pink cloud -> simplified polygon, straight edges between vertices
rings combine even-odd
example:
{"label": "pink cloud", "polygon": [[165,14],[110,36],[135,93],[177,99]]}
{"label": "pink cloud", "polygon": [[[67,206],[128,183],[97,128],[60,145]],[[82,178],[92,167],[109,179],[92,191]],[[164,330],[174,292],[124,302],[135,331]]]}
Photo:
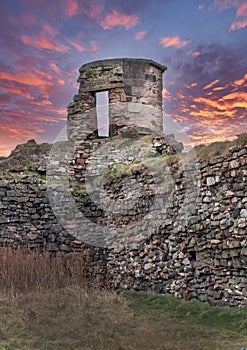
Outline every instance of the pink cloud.
{"label": "pink cloud", "polygon": [[33,100],[34,98],[32,95],[32,89],[28,86],[20,83],[16,83],[16,82],[3,79],[1,82],[1,86],[3,90],[5,90],[8,95],[8,97],[4,94],[1,95],[2,98],[6,98],[7,97],[7,100],[6,102],[4,100],[0,101],[3,103],[9,103],[10,101],[11,96],[16,95],[23,97],[28,100]]}
{"label": "pink cloud", "polygon": [[97,52],[99,49],[96,41],[95,40],[91,40],[93,41],[90,41],[90,46],[88,50],[88,51],[93,52]]}
{"label": "pink cloud", "polygon": [[200,10],[204,9],[205,5],[204,4],[200,4],[199,6],[198,4],[198,9]]}
{"label": "pink cloud", "polygon": [[214,6],[217,7],[219,11],[222,11],[231,8],[238,8],[243,4],[243,0],[214,0]]}
{"label": "pink cloud", "polygon": [[68,51],[68,47],[67,47],[63,44],[53,38],[47,36],[43,33],[40,34],[40,35],[34,38],[29,37],[25,35],[24,34],[21,38],[23,43],[40,49],[47,49],[59,52],[64,52]]}
{"label": "pink cloud", "polygon": [[243,3],[237,10],[237,16],[246,16],[247,14],[247,2]]}
{"label": "pink cloud", "polygon": [[198,51],[195,51],[195,53],[194,51],[192,55],[196,57],[200,56],[202,54]]}
{"label": "pink cloud", "polygon": [[47,95],[49,88],[54,85],[53,84],[52,79],[52,75],[46,72],[42,72],[38,70],[31,72],[32,71],[20,73],[13,73],[13,74],[5,72],[0,72],[0,79],[11,81],[22,84],[37,88],[45,95]]}
{"label": "pink cloud", "polygon": [[57,75],[60,75],[60,71],[58,67],[53,61],[49,61],[49,64],[50,66]]}
{"label": "pink cloud", "polygon": [[104,20],[102,20],[100,24],[103,29],[106,30],[111,30],[113,27],[118,26],[124,26],[126,30],[128,30],[133,27],[137,25],[139,22],[139,18],[135,15],[127,15],[119,12],[115,10],[114,9],[111,13],[106,16]]}
{"label": "pink cloud", "polygon": [[67,16],[70,17],[71,17],[77,13],[78,9],[78,5],[76,1],[74,0],[68,0],[67,3],[66,9],[65,11]]}
{"label": "pink cloud", "polygon": [[42,27],[44,31],[45,31],[51,35],[54,35],[58,33],[59,31],[55,28],[48,24],[44,24]]}
{"label": "pink cloud", "polygon": [[247,27],[247,1],[243,0],[214,0],[214,6],[217,7],[219,11],[222,11],[231,8],[235,8],[236,10],[236,17],[230,27],[230,31],[233,31]]}
{"label": "pink cloud", "polygon": [[140,40],[141,40],[146,36],[147,32],[148,31],[142,31],[135,34],[135,40],[139,41]]}
{"label": "pink cloud", "polygon": [[71,45],[75,48],[80,52],[86,51],[85,47],[78,43],[74,41],[69,41],[70,45]]}
{"label": "pink cloud", "polygon": [[88,17],[99,20],[103,18],[101,16],[104,9],[104,8],[100,0],[94,0],[94,2],[92,3],[88,3],[86,7],[83,10],[83,11]]}
{"label": "pink cloud", "polygon": [[247,26],[247,18],[245,19],[233,22],[230,28],[231,31],[233,31],[244,28]]}
{"label": "pink cloud", "polygon": [[164,37],[160,39],[160,41],[161,45],[165,48],[170,47],[181,48],[189,44],[191,42],[187,40],[182,41],[179,36],[174,36],[176,37]]}

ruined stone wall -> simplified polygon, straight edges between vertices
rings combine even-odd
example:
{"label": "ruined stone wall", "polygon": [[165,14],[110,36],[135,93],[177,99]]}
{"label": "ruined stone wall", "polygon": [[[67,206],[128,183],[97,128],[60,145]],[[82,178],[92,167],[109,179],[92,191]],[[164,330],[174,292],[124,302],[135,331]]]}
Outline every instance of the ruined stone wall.
{"label": "ruined stone wall", "polygon": [[[177,215],[181,206],[180,202],[186,191],[186,185],[176,168],[176,164],[172,165],[174,182],[176,190],[173,195],[170,203],[165,203],[168,209],[160,229],[140,244],[132,244],[128,249],[124,249],[117,252],[112,251],[109,255],[108,262],[108,272],[111,276],[114,288],[129,288],[137,290],[151,290],[161,293],[167,293],[188,299],[195,298],[221,305],[246,305],[247,301],[247,194],[246,190],[247,172],[247,146],[242,148],[235,147],[225,156],[216,157],[200,165],[200,188],[196,208],[188,217],[181,221],[181,215]],[[154,224],[150,219],[150,228]],[[121,188],[121,180],[117,187]]]}
{"label": "ruined stone wall", "polygon": [[[159,195],[153,191],[153,176],[139,164],[134,164],[126,173],[107,180],[104,184],[104,189],[111,199],[116,203],[123,198],[123,186],[126,182],[139,184],[144,188],[140,198],[140,187],[129,186],[130,197],[139,199],[135,205],[124,215],[116,217],[115,225],[123,228],[123,232],[128,233],[128,225],[132,222],[139,222],[141,231],[143,215],[147,214],[146,237],[141,241],[133,242],[126,248],[111,249],[95,248],[82,242],[59,224],[49,204],[44,181],[31,176],[20,176],[13,179],[0,179],[0,243],[2,247],[8,245],[27,245],[31,248],[47,249],[51,254],[79,252],[85,255],[85,264],[92,266],[91,273],[95,273],[92,267],[97,265],[97,273],[111,281],[111,287],[116,288],[143,290],[151,290],[161,293],[174,295],[188,299],[193,298],[218,304],[241,306],[247,304],[247,197],[246,189],[247,169],[247,147],[234,147],[224,156],[215,157],[200,164],[200,177],[193,179],[200,184],[196,207],[189,215],[183,217],[180,212],[185,196],[194,201],[193,193],[188,195],[185,179],[177,161],[170,160],[169,166],[173,180],[171,196],[164,203],[163,221],[160,226],[153,230],[157,217],[149,213],[153,200]],[[94,223],[102,219],[101,213],[86,193],[75,193],[74,197],[79,209]]]}
{"label": "ruined stone wall", "polygon": [[98,281],[104,280],[106,259],[104,250],[96,247],[92,247],[79,240],[64,229],[55,216],[52,210],[47,196],[46,185],[46,181],[41,179],[35,175],[24,175],[16,174],[8,178],[0,176],[0,249],[7,247],[13,247],[14,249],[25,248],[42,252],[47,251],[52,256],[70,254],[78,254],[82,255],[86,265],[82,267],[89,277],[95,278],[99,274],[101,278]]}

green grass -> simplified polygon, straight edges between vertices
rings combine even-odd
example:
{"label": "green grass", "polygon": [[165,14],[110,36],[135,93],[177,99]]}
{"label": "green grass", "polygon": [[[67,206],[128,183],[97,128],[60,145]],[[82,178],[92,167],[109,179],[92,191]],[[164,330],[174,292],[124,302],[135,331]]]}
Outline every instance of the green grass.
{"label": "green grass", "polygon": [[124,164],[120,162],[114,163],[108,166],[107,170],[105,171],[103,176],[105,181],[116,181],[119,177],[131,175],[137,171],[143,174],[145,167],[151,167],[152,170],[156,169],[161,171],[162,167],[171,166],[174,164],[179,163],[179,158],[178,154],[172,155],[163,154],[158,156],[152,157],[148,157],[144,158],[142,162],[136,161],[128,164]]}
{"label": "green grass", "polygon": [[213,349],[226,350],[238,350],[243,346],[247,346],[247,309],[236,309],[225,307],[212,307],[207,304],[196,301],[188,302],[169,297],[157,296],[146,293],[127,292],[120,294],[98,290],[91,290],[73,287],[47,293],[34,293],[14,298],[0,298],[0,350],[8,350],[62,350],[73,349],[96,350],[180,350],[209,350]]}

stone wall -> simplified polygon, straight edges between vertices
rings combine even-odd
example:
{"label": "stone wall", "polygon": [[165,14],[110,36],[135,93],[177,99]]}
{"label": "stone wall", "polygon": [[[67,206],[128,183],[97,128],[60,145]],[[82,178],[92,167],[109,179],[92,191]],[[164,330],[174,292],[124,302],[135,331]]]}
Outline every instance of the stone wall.
{"label": "stone wall", "polygon": [[20,174],[16,174],[0,176],[0,248],[11,247],[15,249],[24,248],[41,252],[47,251],[52,256],[70,254],[81,254],[86,265],[82,267],[89,278],[97,278],[99,282],[104,280],[106,260],[104,249],[90,246],[77,239],[64,230],[64,229],[55,216],[52,210],[47,196],[46,185],[46,181],[41,179],[34,174],[30,175]]}
{"label": "stone wall", "polygon": [[[246,189],[247,167],[247,146],[235,146],[226,155],[215,157],[200,163],[199,177],[193,179],[200,186],[195,208],[188,213],[181,211],[186,196],[189,202],[194,200],[194,193],[187,191],[184,170],[176,156],[166,158],[156,157],[156,163],[162,171],[169,167],[173,182],[168,198],[162,191],[160,195],[165,198],[163,211],[158,207],[150,214],[154,199],[159,197],[153,174],[142,164],[134,164],[120,173],[116,172],[113,177],[105,179],[104,190],[109,198],[116,204],[123,199],[125,182],[139,184],[143,189],[135,185],[128,188],[130,197],[138,200],[124,215],[116,215],[112,223],[126,234],[131,223],[138,222],[140,233],[143,229],[143,218],[146,214],[145,220],[146,230],[145,237],[130,243],[127,247],[108,248],[98,248],[82,242],[59,223],[50,206],[44,181],[35,176],[20,174],[8,179],[3,177],[0,182],[0,243],[2,247],[7,245],[22,246],[28,245],[30,248],[47,249],[52,255],[79,252],[85,255],[85,261],[92,274],[98,273],[109,281],[113,288],[119,288],[141,290],[152,290],[160,293],[174,295],[188,299],[193,298],[222,305],[244,306],[247,302],[247,198]],[[79,209],[94,224],[106,219],[89,196],[85,193],[74,191],[75,202]],[[158,217],[162,212],[162,220],[158,222]]]}
{"label": "stone wall", "polygon": [[108,260],[108,272],[111,276],[113,288],[129,288],[137,290],[151,290],[161,293],[167,293],[188,299],[193,298],[221,305],[246,305],[247,299],[247,194],[246,190],[247,170],[247,146],[233,148],[227,155],[215,157],[208,161],[200,164],[200,188],[195,210],[183,221],[178,213],[180,207],[179,202],[185,191],[183,180],[177,171],[172,171],[176,190],[169,205],[164,221],[160,228],[141,244],[132,244],[128,249],[124,249],[118,252],[110,252]]}

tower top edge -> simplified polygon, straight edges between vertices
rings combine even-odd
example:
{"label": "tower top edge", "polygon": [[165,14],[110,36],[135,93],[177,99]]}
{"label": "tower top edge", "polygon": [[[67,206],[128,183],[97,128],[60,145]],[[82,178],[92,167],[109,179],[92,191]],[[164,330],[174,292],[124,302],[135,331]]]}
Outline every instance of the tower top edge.
{"label": "tower top edge", "polygon": [[167,69],[167,67],[151,59],[137,58],[113,58],[111,59],[105,59],[93,61],[86,63],[81,66],[79,70],[80,72],[85,70],[90,69],[96,68],[100,66],[111,65],[122,65],[126,62],[139,63],[137,62],[149,64],[159,69],[160,71],[165,72]]}

